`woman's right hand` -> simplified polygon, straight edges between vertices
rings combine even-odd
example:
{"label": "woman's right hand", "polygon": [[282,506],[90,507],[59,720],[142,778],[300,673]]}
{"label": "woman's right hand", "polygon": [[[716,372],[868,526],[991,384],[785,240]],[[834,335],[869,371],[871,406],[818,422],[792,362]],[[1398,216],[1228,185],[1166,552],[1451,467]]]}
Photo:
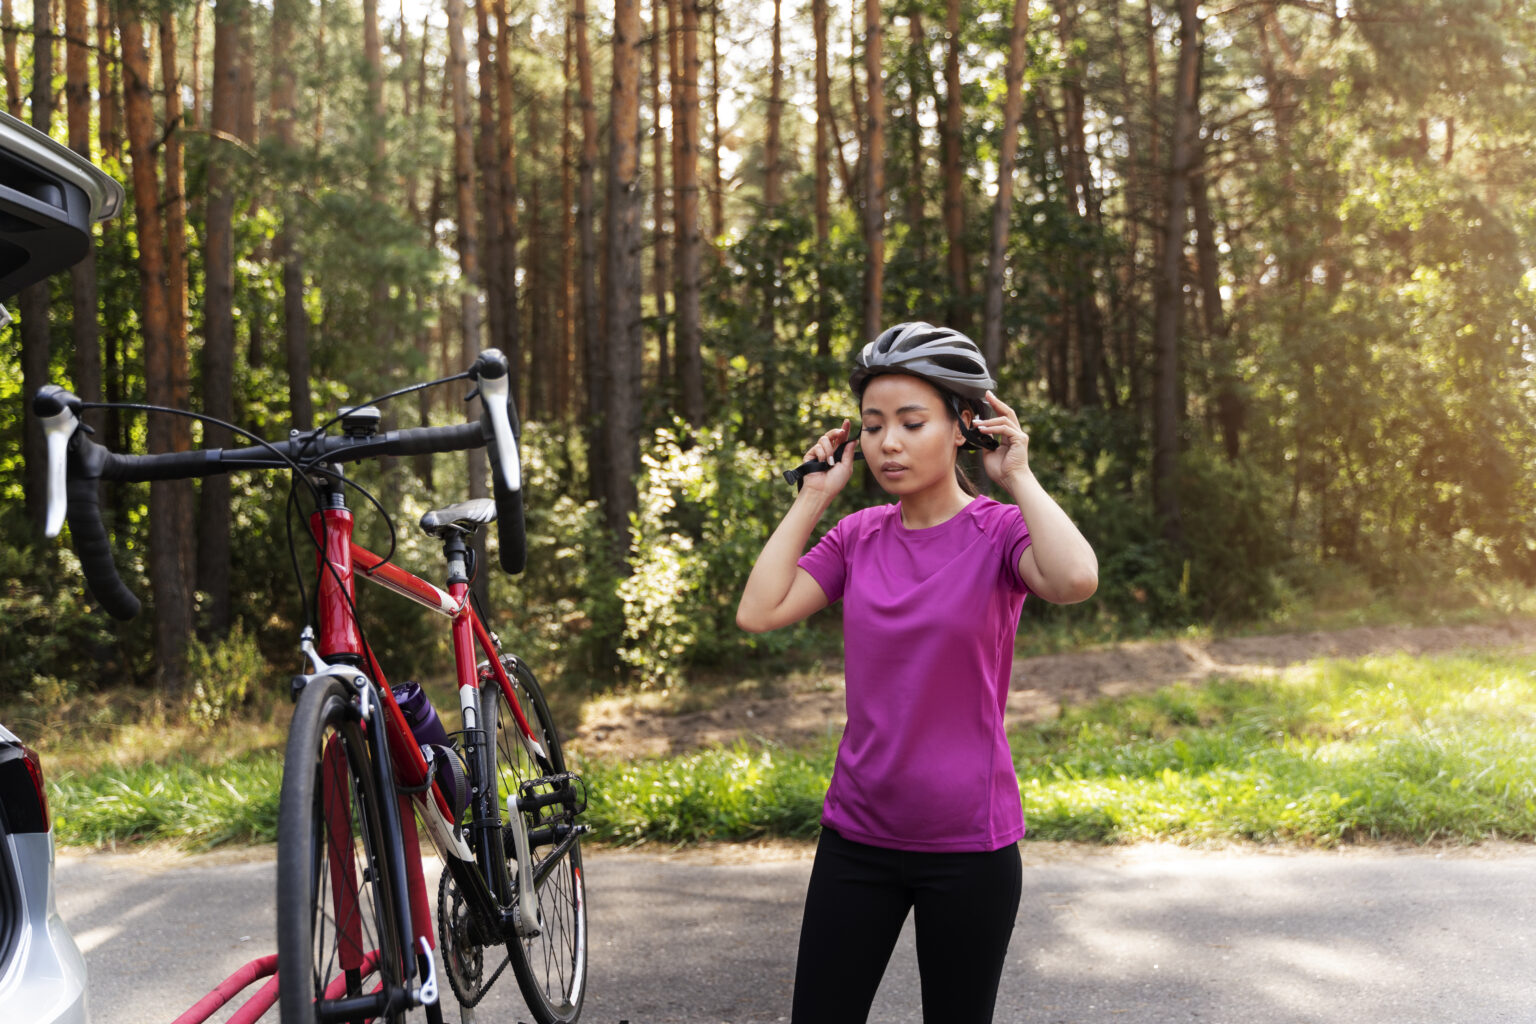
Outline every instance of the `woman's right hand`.
{"label": "woman's right hand", "polygon": [[837,457],[836,452],[849,440],[851,422],[846,418],[841,425],[821,435],[806,453],[805,461],[816,460],[829,463],[830,467],[826,472],[805,474],[802,481],[802,493],[808,492],[831,497],[840,492],[850,479],[854,462],[854,447],[850,445],[842,450],[841,457]]}

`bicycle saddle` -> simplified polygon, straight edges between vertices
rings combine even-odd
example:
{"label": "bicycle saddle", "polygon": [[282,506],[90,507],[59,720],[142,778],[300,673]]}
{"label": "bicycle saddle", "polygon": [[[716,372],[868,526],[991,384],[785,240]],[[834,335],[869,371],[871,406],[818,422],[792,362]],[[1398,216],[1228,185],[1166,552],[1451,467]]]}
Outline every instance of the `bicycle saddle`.
{"label": "bicycle saddle", "polygon": [[482,498],[457,503],[427,512],[420,520],[420,527],[430,536],[444,538],[453,532],[472,534],[480,527],[494,521],[497,517],[494,499]]}

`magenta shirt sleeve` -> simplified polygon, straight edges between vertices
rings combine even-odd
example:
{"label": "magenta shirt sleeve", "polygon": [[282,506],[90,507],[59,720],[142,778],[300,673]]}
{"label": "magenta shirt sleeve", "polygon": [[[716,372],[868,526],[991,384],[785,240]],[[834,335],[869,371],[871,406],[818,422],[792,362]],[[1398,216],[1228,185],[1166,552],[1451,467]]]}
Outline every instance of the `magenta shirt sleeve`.
{"label": "magenta shirt sleeve", "polygon": [[855,517],[856,513],[838,522],[823,538],[798,560],[797,564],[812,576],[826,595],[829,604],[835,603],[843,597],[847,576],[847,561],[846,538],[850,521]]}

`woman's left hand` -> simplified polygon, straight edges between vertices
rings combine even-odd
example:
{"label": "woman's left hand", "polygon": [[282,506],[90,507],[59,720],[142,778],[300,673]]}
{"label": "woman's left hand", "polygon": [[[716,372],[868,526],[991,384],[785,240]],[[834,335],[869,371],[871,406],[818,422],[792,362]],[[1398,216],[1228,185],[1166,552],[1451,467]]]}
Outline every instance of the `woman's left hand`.
{"label": "woman's left hand", "polygon": [[984,399],[992,410],[993,416],[976,418],[972,423],[979,431],[998,439],[998,448],[984,451],[983,464],[990,479],[1002,487],[1012,477],[1026,475],[1030,472],[1028,457],[1028,435],[1022,428],[1014,410],[988,391]]}

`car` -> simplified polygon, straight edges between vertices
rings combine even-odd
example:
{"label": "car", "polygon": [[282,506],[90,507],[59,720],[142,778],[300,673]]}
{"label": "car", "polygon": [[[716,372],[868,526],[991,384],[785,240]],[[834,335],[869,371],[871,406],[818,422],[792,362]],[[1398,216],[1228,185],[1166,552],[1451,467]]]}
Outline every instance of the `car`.
{"label": "car", "polygon": [[[34,1024],[83,1024],[88,1018],[86,965],[77,944],[57,911],[54,883],[54,839],[41,758],[16,735],[0,724],[0,1021]],[[93,223],[115,215],[123,206],[124,189],[87,160],[15,118],[0,112],[0,302],[7,301],[23,288],[70,267],[91,251]],[[0,304],[0,327],[11,320],[5,306]]]}
{"label": "car", "polygon": [[88,1020],[86,966],[79,948],[57,911],[54,886],[54,847],[50,816],[40,757],[5,727],[0,725],[0,1020],[74,1024]]}

